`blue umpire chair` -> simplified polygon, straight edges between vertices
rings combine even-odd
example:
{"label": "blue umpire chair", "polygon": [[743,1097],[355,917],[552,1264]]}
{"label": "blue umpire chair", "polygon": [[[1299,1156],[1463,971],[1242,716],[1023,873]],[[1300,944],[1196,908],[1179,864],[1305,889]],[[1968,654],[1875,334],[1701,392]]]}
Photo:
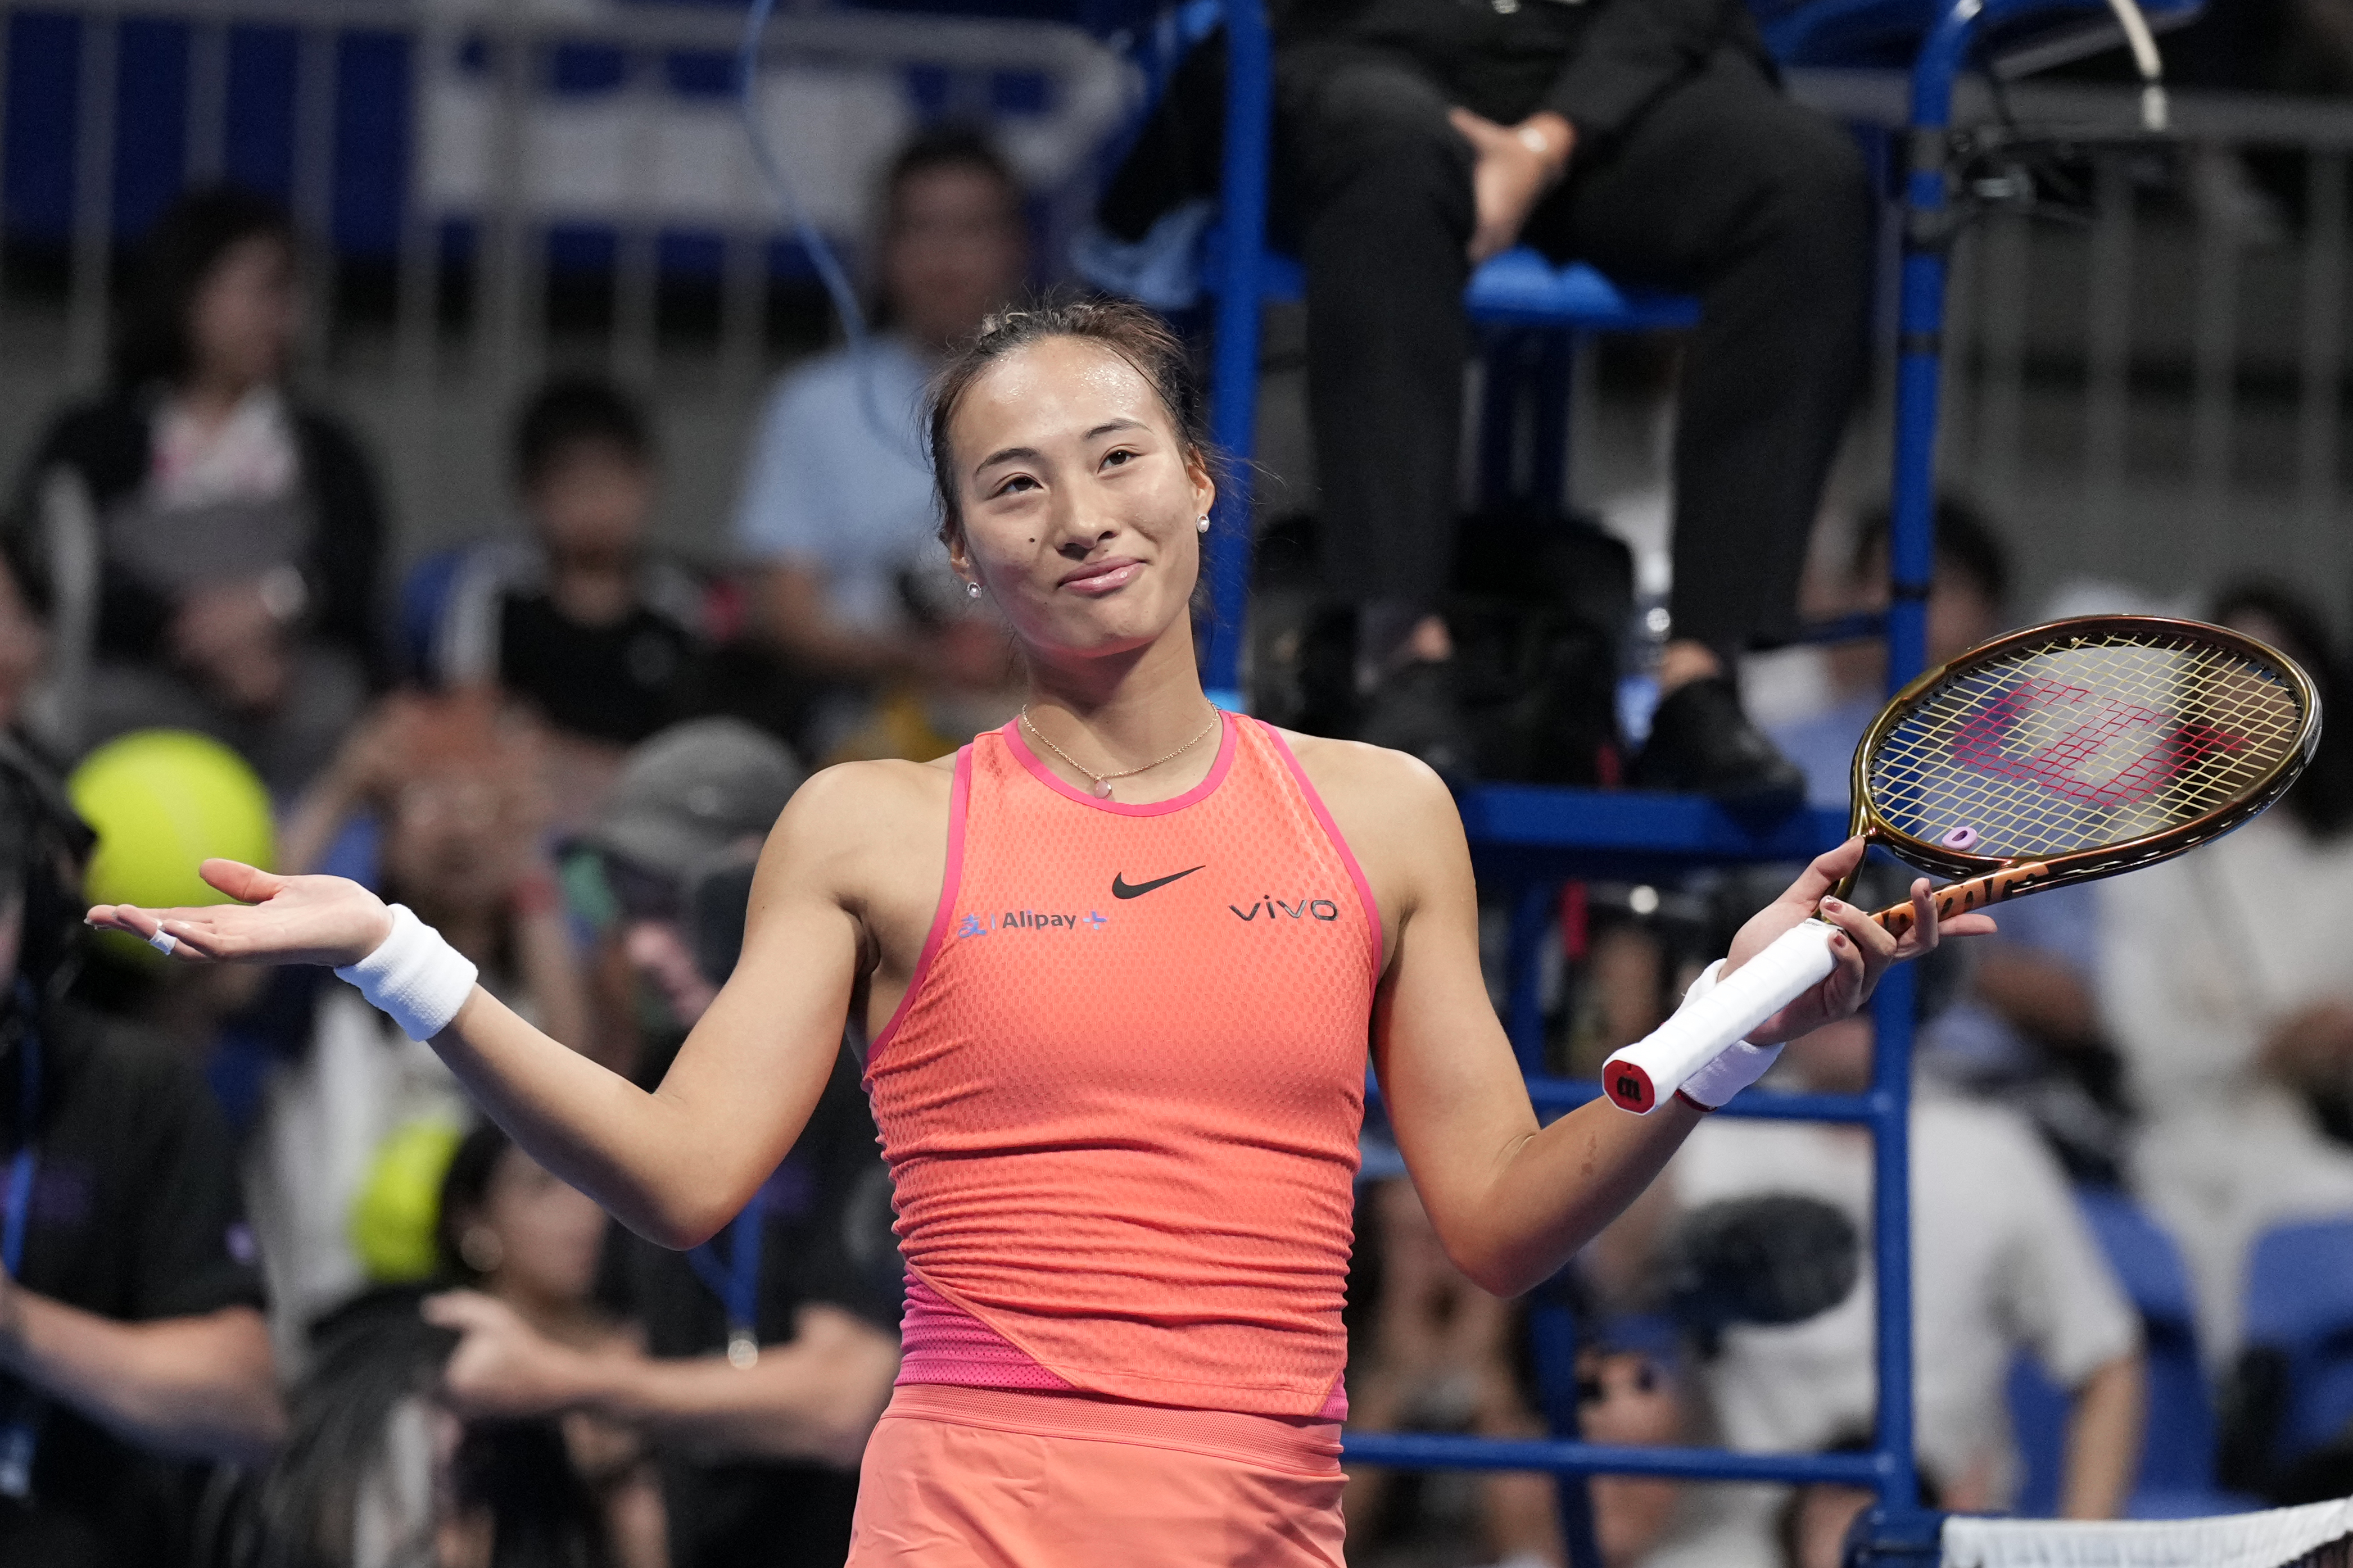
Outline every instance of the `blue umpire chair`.
{"label": "blue umpire chair", "polygon": [[[1703,1449],[1599,1446],[1577,1441],[1577,1326],[1565,1289],[1539,1289],[1528,1310],[1541,1407],[1555,1435],[1547,1440],[1501,1441],[1448,1435],[1350,1434],[1349,1459],[1407,1468],[1547,1470],[1559,1477],[1563,1533],[1576,1568],[1599,1568],[1585,1477],[1597,1471],[1690,1480],[1835,1482],[1873,1489],[1878,1500],[1848,1541],[1852,1563],[1935,1563],[1941,1519],[1919,1505],[1913,1426],[1907,1123],[1915,1004],[1912,975],[1900,967],[1879,988],[1873,1087],[1862,1095],[1752,1094],[1733,1101],[1726,1113],[1858,1123],[1873,1132],[1878,1417],[1873,1449],[1863,1454],[1759,1455]],[[2108,13],[2105,0],[1763,0],[1759,22],[1785,64],[1902,64],[1911,75],[1897,329],[1890,608],[1883,622],[1892,690],[1925,667],[1926,603],[1933,564],[1934,448],[1948,247],[1957,226],[1950,158],[1954,88],[1959,74],[1994,54],[2046,61],[2084,51]],[[1493,784],[1467,790],[1460,803],[1482,883],[1514,904],[1508,1027],[1539,1113],[1550,1118],[1597,1096],[1599,1085],[1546,1077],[1538,975],[1550,913],[1567,876],[1660,876],[1724,862],[1803,859],[1840,841],[1843,820],[1802,809],[1773,824],[1736,820],[1704,799]],[[1217,243],[1205,252],[1207,281],[1215,299],[1210,433],[1222,451],[1246,460],[1255,431],[1261,303],[1298,292],[1297,270],[1265,246],[1272,124],[1272,46],[1260,0],[1224,0],[1228,77]],[[1672,297],[1635,298],[1587,268],[1557,268],[1525,251],[1498,258],[1474,276],[1467,302],[1473,319],[1569,339],[1579,331],[1689,324],[1696,305]],[[1208,563],[1214,608],[1206,640],[1205,678],[1214,700],[1238,708],[1253,542],[1250,465],[1240,461],[1220,490]],[[1565,442],[1567,350],[1556,348],[1535,361],[1537,427],[1557,453]],[[1539,447],[1530,492],[1557,498],[1564,469]],[[2158,25],[2189,20],[2200,0],[2158,0],[2144,8]]]}

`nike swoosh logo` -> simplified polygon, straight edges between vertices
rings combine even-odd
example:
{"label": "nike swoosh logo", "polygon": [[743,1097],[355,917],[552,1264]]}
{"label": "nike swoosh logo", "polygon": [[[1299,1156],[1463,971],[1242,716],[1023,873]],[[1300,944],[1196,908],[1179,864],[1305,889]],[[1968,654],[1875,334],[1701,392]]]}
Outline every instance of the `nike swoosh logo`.
{"label": "nike swoosh logo", "polygon": [[1202,869],[1201,865],[1138,884],[1126,884],[1122,874],[1115,873],[1112,889],[1113,897],[1122,900],[1136,898]]}

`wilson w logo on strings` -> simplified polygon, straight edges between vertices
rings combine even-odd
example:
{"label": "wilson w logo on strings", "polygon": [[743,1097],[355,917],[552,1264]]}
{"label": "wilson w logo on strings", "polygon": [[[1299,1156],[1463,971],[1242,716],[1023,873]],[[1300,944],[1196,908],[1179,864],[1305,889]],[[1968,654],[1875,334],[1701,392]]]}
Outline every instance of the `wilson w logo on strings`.
{"label": "wilson w logo on strings", "polygon": [[1955,762],[1974,771],[2035,784],[2084,805],[2107,810],[2136,804],[2161,792],[2180,772],[2211,756],[2242,751],[2245,738],[2204,722],[2189,722],[2150,707],[2098,696],[2086,688],[2041,677],[2018,682],[1961,727],[1951,742]]}

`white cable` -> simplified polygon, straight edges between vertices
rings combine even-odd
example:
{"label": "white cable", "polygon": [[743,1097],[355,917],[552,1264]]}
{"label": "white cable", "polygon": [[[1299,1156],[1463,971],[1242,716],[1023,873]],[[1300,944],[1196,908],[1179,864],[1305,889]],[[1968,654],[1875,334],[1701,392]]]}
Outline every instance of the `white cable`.
{"label": "white cable", "polygon": [[2155,133],[2168,130],[2168,104],[2162,82],[2162,62],[2151,30],[2136,0],[2106,0],[2125,36],[2144,84],[2141,98],[2143,128]]}
{"label": "white cable", "polygon": [[478,968],[403,904],[391,905],[392,928],[385,940],[360,962],[335,969],[336,975],[358,988],[364,999],[385,1014],[413,1040],[427,1043],[447,1027],[470,994],[477,981]]}

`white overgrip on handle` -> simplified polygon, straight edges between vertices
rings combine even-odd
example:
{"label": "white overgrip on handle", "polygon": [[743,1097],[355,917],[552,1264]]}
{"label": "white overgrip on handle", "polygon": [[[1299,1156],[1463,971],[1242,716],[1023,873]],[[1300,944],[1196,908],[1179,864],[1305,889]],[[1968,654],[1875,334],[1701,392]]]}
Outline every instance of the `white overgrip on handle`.
{"label": "white overgrip on handle", "polygon": [[1614,1054],[1603,1066],[1600,1078],[1609,1099],[1624,1110],[1644,1115],[1672,1095],[1697,1070],[1831,973],[1835,964],[1829,942],[1836,928],[1810,919],[1784,934],[1703,995],[1688,1002],[1651,1035]]}

